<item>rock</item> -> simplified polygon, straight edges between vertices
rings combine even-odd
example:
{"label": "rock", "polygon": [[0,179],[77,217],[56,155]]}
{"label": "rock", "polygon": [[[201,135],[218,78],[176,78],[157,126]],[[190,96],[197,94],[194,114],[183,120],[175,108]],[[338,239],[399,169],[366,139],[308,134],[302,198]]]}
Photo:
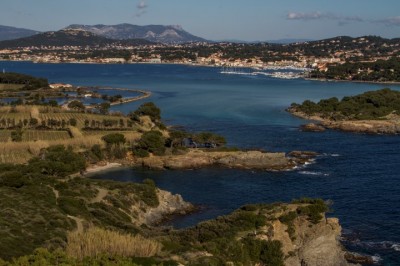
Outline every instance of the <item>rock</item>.
{"label": "rock", "polygon": [[165,220],[169,217],[173,215],[184,215],[189,213],[195,210],[195,207],[191,203],[184,201],[181,195],[177,194],[173,194],[167,191],[162,190],[158,188],[157,193],[159,201],[159,205],[154,208],[146,208],[143,213],[143,207],[141,210],[140,208],[136,211],[139,213],[137,221],[138,224],[154,225],[159,223]]}
{"label": "rock", "polygon": [[345,255],[345,259],[349,262],[351,263],[355,263],[365,265],[374,265],[375,263],[372,257],[368,256],[366,256],[354,253],[347,252]]}
{"label": "rock", "polygon": [[282,170],[291,169],[298,164],[302,164],[309,160],[313,155],[310,153],[304,153],[298,152],[296,159],[294,155],[288,157],[283,153],[271,153],[256,151],[243,151],[225,152],[211,151],[207,152],[202,150],[194,149],[183,155],[155,156],[144,158],[140,158],[136,159],[134,164],[137,166],[153,169],[193,169],[217,165],[232,168],[247,169],[270,170]]}
{"label": "rock", "polygon": [[299,128],[303,131],[308,132],[322,132],[326,130],[327,129],[323,126],[322,125],[313,123],[308,123],[310,124],[303,125]]}
{"label": "rock", "polygon": [[[337,218],[322,219],[319,223],[315,224],[308,221],[306,217],[298,216],[293,222],[294,233],[291,238],[287,232],[288,227],[278,219],[272,222],[268,231],[271,232],[267,238],[261,236],[261,238],[272,240],[279,240],[282,244],[282,250],[285,255],[285,265],[296,266],[343,266],[354,265],[345,260],[345,253],[342,246],[339,241],[341,233],[341,227]],[[299,206],[291,203],[286,209],[285,213],[296,210]]]}

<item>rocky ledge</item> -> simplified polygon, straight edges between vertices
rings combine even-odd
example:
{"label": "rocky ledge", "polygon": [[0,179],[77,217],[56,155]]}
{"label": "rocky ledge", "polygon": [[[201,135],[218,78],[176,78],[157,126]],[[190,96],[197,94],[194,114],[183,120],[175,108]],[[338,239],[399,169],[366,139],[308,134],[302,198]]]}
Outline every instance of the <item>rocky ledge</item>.
{"label": "rocky ledge", "polygon": [[160,170],[167,169],[192,169],[213,166],[218,166],[241,169],[268,170],[272,171],[283,170],[289,170],[312,160],[317,154],[313,152],[302,152],[298,151],[292,152],[287,155],[284,153],[278,153],[255,151],[226,151],[222,152],[216,151],[208,151],[193,149],[185,154],[181,155],[153,156],[145,158],[138,158],[133,161],[134,166]]}
{"label": "rocky ledge", "polygon": [[302,112],[296,111],[295,109],[289,108],[287,111],[296,116],[304,119],[316,121],[318,123],[311,123],[303,126],[300,128],[304,131],[320,132],[327,128],[331,129],[357,133],[378,134],[400,134],[400,117],[396,116],[388,117],[384,120],[350,120],[336,121],[328,119],[325,119],[320,116],[316,115],[308,115]]}

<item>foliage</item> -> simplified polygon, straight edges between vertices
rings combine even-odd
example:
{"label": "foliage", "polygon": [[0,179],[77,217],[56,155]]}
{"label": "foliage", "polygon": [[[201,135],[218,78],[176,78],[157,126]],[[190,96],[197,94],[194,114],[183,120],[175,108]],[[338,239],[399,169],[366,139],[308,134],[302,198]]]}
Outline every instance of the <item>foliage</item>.
{"label": "foliage", "polygon": [[28,169],[32,172],[37,172],[48,175],[56,177],[64,177],[71,174],[84,170],[86,167],[86,163],[84,157],[80,155],[73,152],[71,147],[66,148],[62,145],[56,145],[49,148],[45,150],[40,158],[36,157],[29,161]]}
{"label": "foliage", "polygon": [[124,135],[119,133],[112,133],[106,135],[102,137],[102,139],[106,144],[106,149],[108,153],[109,157],[121,159],[125,157],[126,153],[126,150],[124,146],[126,140]]}
{"label": "foliage", "polygon": [[311,73],[311,77],[316,78],[321,78],[341,80],[367,81],[382,82],[400,81],[400,59],[396,57],[393,57],[388,60],[378,60],[374,62],[358,62],[358,60],[354,62],[347,62],[343,64],[331,64],[326,72],[321,72],[316,70]]}
{"label": "foliage", "polygon": [[16,130],[11,132],[11,137],[12,141],[16,142],[20,142],[22,141],[22,137],[23,133],[21,128],[17,128]]}
{"label": "foliage", "polygon": [[337,120],[346,119],[364,120],[367,119],[379,119],[392,113],[393,112],[400,114],[400,92],[398,92],[387,88],[375,91],[369,91],[359,95],[348,97],[344,97],[340,102],[337,98],[323,99],[317,103],[307,100],[300,105],[296,104],[292,104],[292,109],[303,112],[309,115],[319,114],[326,118]]}
{"label": "foliage", "polygon": [[319,223],[323,217],[323,214],[329,210],[328,206],[325,203],[322,199],[317,199],[304,198],[300,199],[291,201],[294,203],[301,204],[305,204],[307,205],[298,207],[297,211],[298,215],[304,215],[308,216],[308,220],[315,224]]}
{"label": "foliage", "polygon": [[134,150],[135,151],[139,150],[136,154],[146,154],[140,151],[141,150],[143,150],[156,155],[163,155],[165,152],[165,139],[160,131],[150,131],[143,133]]}
{"label": "foliage", "polygon": [[135,121],[137,120],[136,116],[148,116],[150,117],[152,121],[159,121],[161,118],[161,112],[159,108],[153,103],[152,102],[148,102],[143,104],[142,104],[136,111],[130,114],[130,117]]}
{"label": "foliage", "polygon": [[68,104],[68,108],[79,111],[83,111],[85,110],[85,106],[84,105],[81,101],[75,100],[74,100],[69,103]]}
{"label": "foliage", "polygon": [[25,86],[21,89],[24,90],[33,90],[41,88],[47,88],[49,85],[47,79],[41,78],[37,78],[29,75],[17,73],[0,73],[0,83],[11,84],[22,84]]}

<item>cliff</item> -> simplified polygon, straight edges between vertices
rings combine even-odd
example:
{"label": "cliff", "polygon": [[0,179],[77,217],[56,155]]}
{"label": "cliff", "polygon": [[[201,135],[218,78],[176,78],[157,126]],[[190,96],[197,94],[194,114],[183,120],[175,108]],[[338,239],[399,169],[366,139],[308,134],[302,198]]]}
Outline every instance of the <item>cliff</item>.
{"label": "cliff", "polygon": [[174,257],[182,264],[205,265],[266,265],[309,266],[341,266],[354,265],[347,262],[345,257],[346,253],[339,241],[342,232],[337,218],[325,218],[325,213],[328,209],[323,200],[304,199],[288,204],[277,203],[273,204],[262,204],[246,205],[230,214],[208,221],[200,223],[194,227],[177,231],[171,241],[186,247],[186,251]]}
{"label": "cliff", "polygon": [[291,169],[310,160],[316,153],[308,153],[298,152],[287,155],[284,153],[271,153],[256,151],[236,151],[230,152],[206,151],[194,149],[185,154],[181,155],[153,156],[145,158],[136,158],[133,164],[139,167],[143,167],[153,169],[189,169],[213,166],[219,166],[231,168],[265,170],[284,170]]}
{"label": "cliff", "polygon": [[[278,240],[283,244],[283,250],[286,258],[285,261],[285,265],[296,266],[301,266],[305,265],[310,266],[339,266],[352,265],[347,262],[345,258],[346,253],[339,241],[341,234],[341,227],[337,218],[327,218],[323,217],[320,222],[315,224],[311,222],[305,217],[299,216],[293,222],[292,229],[293,227],[295,232],[291,237],[288,231],[289,226],[281,222],[279,219],[273,222],[271,226],[273,232],[271,239]],[[289,205],[288,210],[295,210],[299,207],[295,205]]]}

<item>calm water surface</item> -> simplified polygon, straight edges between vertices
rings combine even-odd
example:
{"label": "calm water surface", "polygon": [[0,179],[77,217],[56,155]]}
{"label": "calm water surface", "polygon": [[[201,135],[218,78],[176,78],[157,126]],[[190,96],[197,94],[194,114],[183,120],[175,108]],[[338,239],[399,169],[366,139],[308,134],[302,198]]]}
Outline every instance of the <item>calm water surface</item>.
{"label": "calm water surface", "polygon": [[[220,69],[174,65],[121,65],[43,64],[0,62],[0,68],[49,78],[50,82],[64,82],[76,85],[109,86],[148,90],[154,92],[150,100],[161,107],[165,121],[169,124],[184,126],[188,130],[208,130],[225,135],[230,145],[245,148],[260,148],[272,151],[313,150],[321,153],[315,163],[294,171],[278,172],[247,171],[215,168],[186,171],[138,171],[123,169],[101,174],[97,178],[125,181],[140,181],[146,178],[153,178],[159,187],[180,194],[187,200],[203,207],[201,212],[174,220],[173,226],[182,227],[193,225],[200,221],[228,213],[244,204],[262,202],[289,201],[303,196],[323,198],[334,202],[331,215],[339,218],[347,240],[343,242],[348,249],[375,256],[382,265],[400,265],[400,150],[400,136],[376,136],[329,131],[322,133],[300,132],[297,127],[306,121],[293,117],[283,110],[293,102],[301,102],[306,99],[317,100],[328,97],[354,95],[368,90],[381,89],[383,85],[320,82],[297,80],[283,80],[262,76],[226,75],[219,73]],[[116,111],[130,112],[143,102],[115,107]],[[399,90],[398,85],[389,87]]]}

